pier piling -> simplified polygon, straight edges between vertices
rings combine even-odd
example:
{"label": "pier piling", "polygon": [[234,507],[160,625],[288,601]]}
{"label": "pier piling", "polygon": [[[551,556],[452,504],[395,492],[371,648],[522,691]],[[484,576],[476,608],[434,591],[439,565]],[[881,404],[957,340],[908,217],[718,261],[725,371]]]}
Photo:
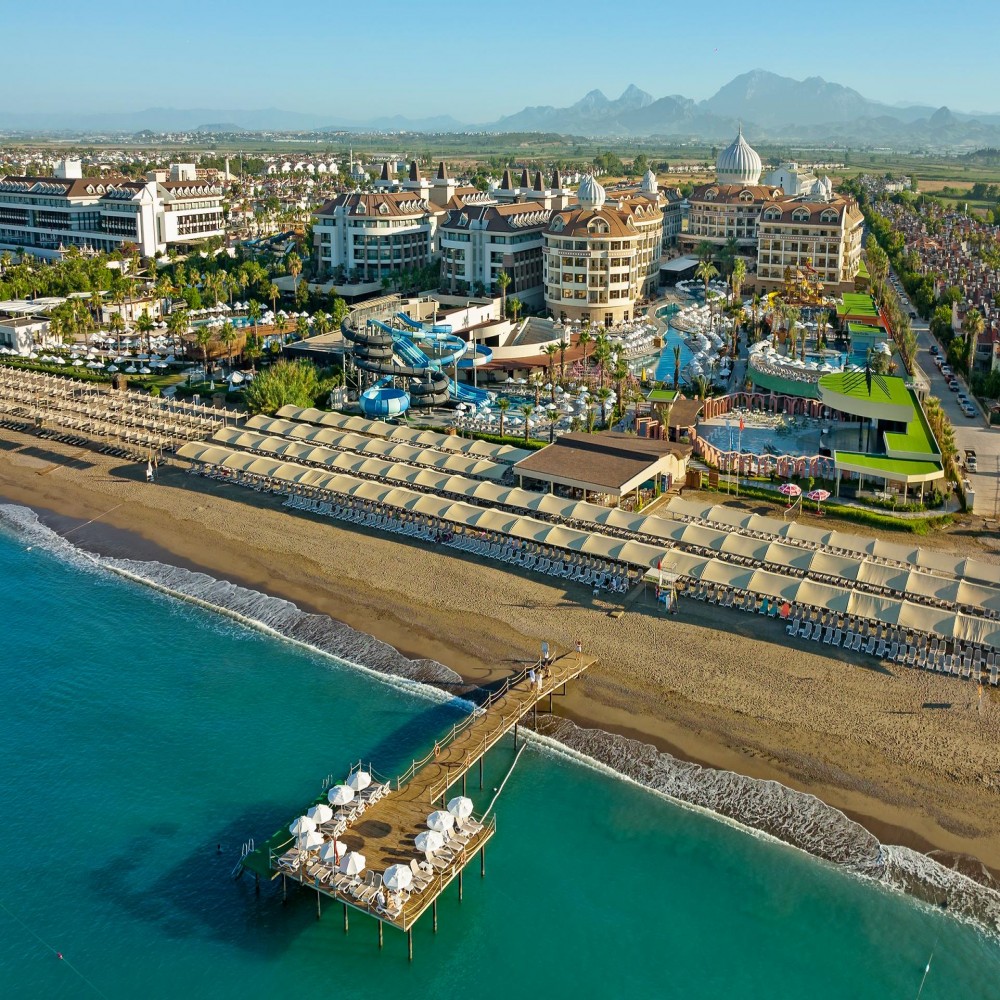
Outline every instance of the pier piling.
{"label": "pier piling", "polygon": [[317,886],[316,894],[317,912],[317,920],[321,919],[321,894]]}
{"label": "pier piling", "polygon": [[432,904],[432,914],[433,930],[436,935],[438,928],[438,923],[437,900],[435,899]]}
{"label": "pier piling", "polygon": [[480,848],[481,870],[481,877],[485,877],[486,870],[485,863],[485,845]]}
{"label": "pier piling", "polygon": [[384,926],[382,920],[378,920],[378,943],[379,949],[383,949],[383,930]]}
{"label": "pier piling", "polygon": [[413,961],[413,933],[411,928],[408,932],[408,955],[409,961]]}
{"label": "pier piling", "polygon": [[346,902],[343,907],[344,919],[344,932],[347,933],[349,929],[348,904],[347,906]]}
{"label": "pier piling", "polygon": [[285,875],[282,875],[282,881],[283,903],[287,902],[287,879]]}
{"label": "pier piling", "polygon": [[479,761],[479,786],[482,791],[483,788],[483,763],[484,759],[483,756],[480,756]]}
{"label": "pier piling", "polygon": [[462,901],[463,897],[463,873],[461,869],[458,874],[458,891],[459,901]]}

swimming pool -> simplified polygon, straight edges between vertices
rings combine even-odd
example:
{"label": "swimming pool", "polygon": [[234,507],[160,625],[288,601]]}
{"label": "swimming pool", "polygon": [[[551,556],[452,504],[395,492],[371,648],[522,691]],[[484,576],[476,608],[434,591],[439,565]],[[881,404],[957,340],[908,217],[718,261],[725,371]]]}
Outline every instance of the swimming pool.
{"label": "swimming pool", "polygon": [[722,451],[735,451],[740,448],[743,453],[758,455],[788,455],[809,457],[819,454],[821,442],[819,426],[809,425],[801,427],[779,424],[773,427],[746,426],[740,435],[738,421],[730,419],[728,428],[724,420],[701,421],[698,427],[698,435]]}

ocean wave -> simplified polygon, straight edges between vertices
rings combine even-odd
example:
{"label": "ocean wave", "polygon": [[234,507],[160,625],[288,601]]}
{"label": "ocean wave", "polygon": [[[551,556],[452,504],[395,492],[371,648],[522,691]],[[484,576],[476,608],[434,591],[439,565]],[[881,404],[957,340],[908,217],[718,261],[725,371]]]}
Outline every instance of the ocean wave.
{"label": "ocean wave", "polygon": [[647,743],[601,730],[581,728],[570,720],[549,716],[543,719],[535,738],[555,753],[569,753],[575,760],[615,776],[625,778],[676,803],[722,819],[752,833],[786,844],[831,864],[842,871],[908,895],[928,905],[943,908],[953,916],[1000,936],[1000,892],[907,847],[883,845],[872,833],[840,811],[808,793],[796,791],[776,781],[763,780],[683,761]]}
{"label": "ocean wave", "polygon": [[223,615],[249,627],[329,657],[437,702],[453,700],[454,696],[442,690],[442,686],[466,686],[458,673],[433,659],[409,659],[392,646],[329,617],[306,612],[293,603],[201,573],[155,561],[134,560],[96,555],[80,548],[42,523],[32,509],[15,505],[0,505],[0,520],[33,546],[37,545],[83,569],[105,571],[144,585],[173,598]]}
{"label": "ocean wave", "polygon": [[[565,719],[544,716],[540,733],[530,735],[539,745],[663,796],[681,806],[701,811],[754,834],[795,847],[844,871],[938,907],[995,934],[1000,934],[1000,893],[910,848],[883,845],[872,833],[820,799],[784,785],[679,760],[649,744],[601,730],[584,729]],[[321,615],[304,612],[293,603],[196,572],[157,562],[96,556],[76,546],[43,524],[30,508],[0,504],[0,521],[31,543],[52,552],[82,568],[110,572],[186,602],[217,612],[248,626],[322,654],[436,702],[455,699],[435,685],[462,685],[461,676],[433,659],[410,660],[388,644]]]}

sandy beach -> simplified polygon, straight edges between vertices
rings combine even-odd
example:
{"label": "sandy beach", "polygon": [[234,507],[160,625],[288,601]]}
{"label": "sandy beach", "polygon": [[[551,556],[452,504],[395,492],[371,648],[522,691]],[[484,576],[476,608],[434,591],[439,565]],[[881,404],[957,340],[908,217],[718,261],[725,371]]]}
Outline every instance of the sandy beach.
{"label": "sandy beach", "polygon": [[678,615],[665,618],[641,602],[612,617],[621,602],[594,598],[582,587],[514,572],[453,552],[283,510],[279,500],[163,467],[156,485],[144,483],[144,466],[0,429],[0,499],[38,509],[45,522],[84,548],[103,554],[157,560],[197,569],[294,601],[392,644],[408,656],[438,659],[475,683],[502,674],[517,660],[536,656],[541,640],[567,650],[578,640],[601,661],[556,707],[578,723],[638,738],[685,759],[779,782],[815,795],[862,823],[885,842],[976,857],[997,874],[1000,864],[1000,693],[988,690],[980,709],[974,685],[821,647],[822,654],[787,638],[778,622],[684,600]]}

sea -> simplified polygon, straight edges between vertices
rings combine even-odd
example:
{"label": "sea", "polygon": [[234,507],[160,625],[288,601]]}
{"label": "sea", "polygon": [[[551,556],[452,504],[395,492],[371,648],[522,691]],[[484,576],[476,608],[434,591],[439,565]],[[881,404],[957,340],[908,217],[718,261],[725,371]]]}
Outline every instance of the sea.
{"label": "sea", "polygon": [[[654,766],[647,753],[643,773],[628,774],[628,743],[618,745],[620,768],[603,752],[534,738],[515,763],[513,745],[498,748],[488,759],[484,789],[469,789],[479,810],[510,773],[495,806],[499,831],[487,847],[485,879],[475,864],[467,871],[462,902],[453,884],[439,904],[438,932],[427,918],[416,925],[412,963],[403,936],[389,927],[380,951],[375,922],[355,913],[345,934],[341,909],[329,902],[318,919],[315,894],[298,888],[283,902],[280,884],[233,877],[245,843],[264,840],[360,759],[394,775],[469,709],[467,704],[401,670],[399,653],[331,623],[327,638],[351,653],[323,648],[316,619],[288,629],[296,609],[279,601],[277,614],[251,621],[270,598],[219,599],[233,589],[205,578],[187,580],[201,603],[178,599],[180,575],[167,567],[93,559],[54,535],[21,507],[0,509],[0,606],[4,612],[0,665],[0,850],[5,861],[0,890],[0,998],[268,998],[291,996],[404,997],[621,997],[995,1000],[1000,994],[1000,941],[984,920],[915,899],[862,870],[814,857],[734,818],[644,787]],[[797,806],[786,797],[770,828],[779,832]],[[723,785],[734,778],[705,772],[698,780]],[[963,878],[941,869],[940,885]]]}

